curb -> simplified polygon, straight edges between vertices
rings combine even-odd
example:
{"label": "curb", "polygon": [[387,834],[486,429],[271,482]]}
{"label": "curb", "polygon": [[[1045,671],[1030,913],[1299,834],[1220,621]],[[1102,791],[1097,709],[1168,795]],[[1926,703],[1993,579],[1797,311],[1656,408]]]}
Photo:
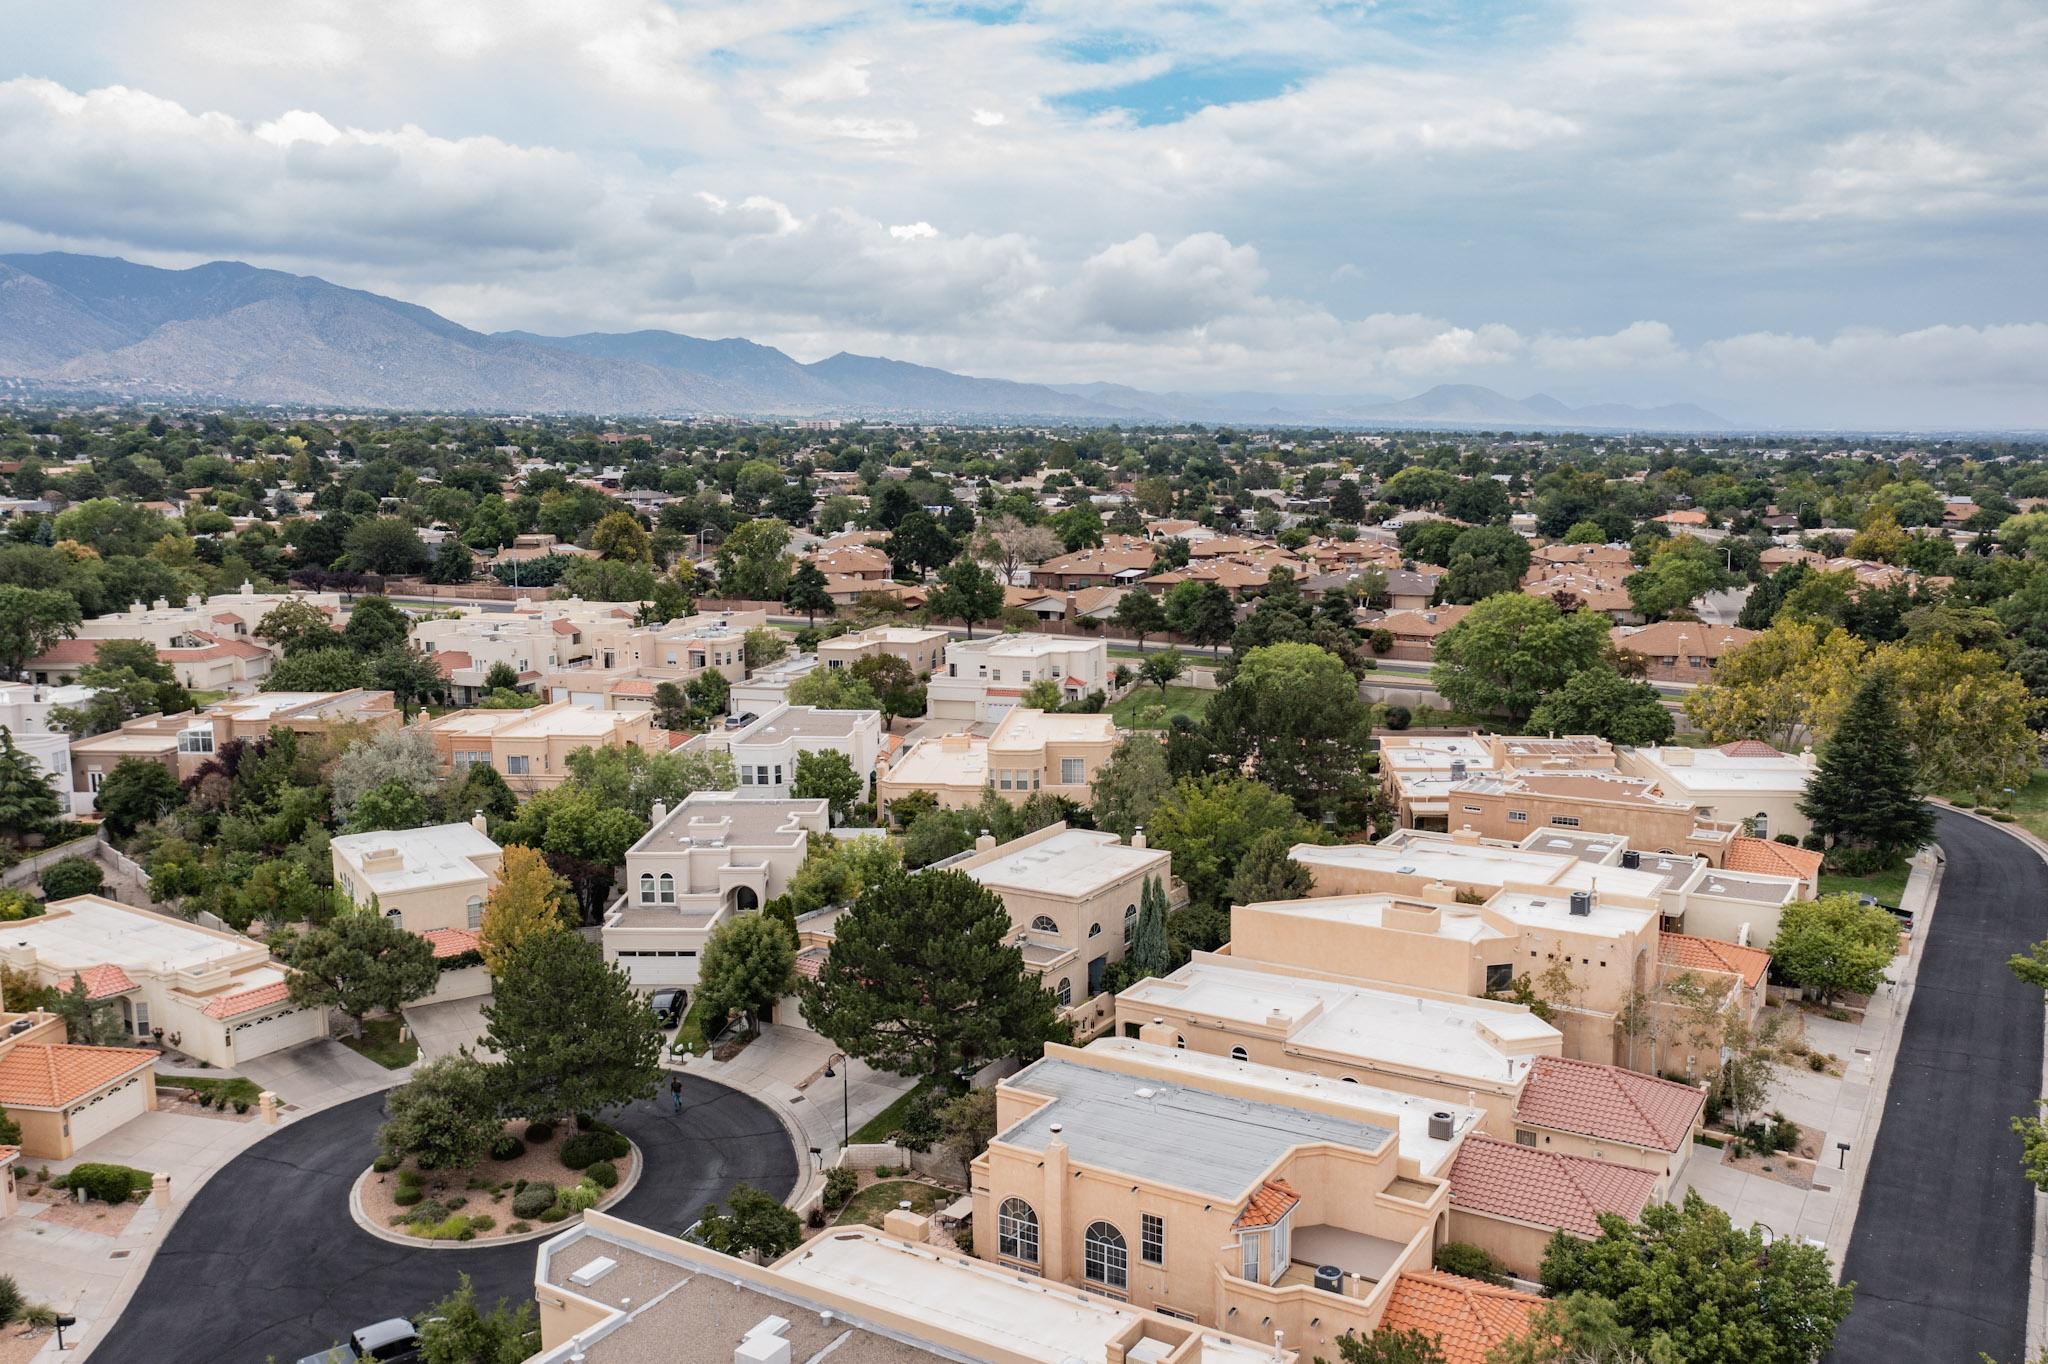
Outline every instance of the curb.
{"label": "curb", "polygon": [[[361,1191],[365,1182],[376,1172],[368,1167],[350,1187],[349,1210],[358,1227],[381,1240],[414,1249],[458,1251],[483,1249],[538,1240],[555,1235],[581,1222],[582,1214],[544,1225],[527,1232],[479,1238],[470,1241],[426,1239],[401,1235],[387,1227],[380,1227],[368,1218],[362,1207]],[[621,1201],[636,1187],[645,1169],[645,1155],[641,1148],[629,1140],[635,1157],[631,1175],[609,1192],[607,1197],[588,1211],[604,1211]]]}
{"label": "curb", "polygon": [[[665,1066],[671,1071],[693,1075],[697,1078],[750,1098],[770,1110],[784,1129],[796,1155],[799,1168],[798,1178],[784,1204],[794,1210],[800,1209],[809,1201],[815,1187],[822,1188],[823,1174],[816,1170],[810,1153],[811,1137],[791,1110],[794,1106],[791,1102],[722,1077],[691,1070],[686,1066]],[[799,1091],[798,1102],[807,1102],[807,1096]],[[828,1142],[822,1149],[830,1150]]]}

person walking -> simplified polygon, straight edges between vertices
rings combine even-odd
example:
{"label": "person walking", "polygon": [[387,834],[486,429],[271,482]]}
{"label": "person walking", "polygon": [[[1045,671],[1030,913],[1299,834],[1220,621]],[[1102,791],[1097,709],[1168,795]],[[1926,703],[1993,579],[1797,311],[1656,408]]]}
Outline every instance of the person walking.
{"label": "person walking", "polygon": [[673,1111],[679,1115],[683,1110],[682,1087],[680,1076],[672,1076],[669,1085],[669,1093],[671,1098]]}

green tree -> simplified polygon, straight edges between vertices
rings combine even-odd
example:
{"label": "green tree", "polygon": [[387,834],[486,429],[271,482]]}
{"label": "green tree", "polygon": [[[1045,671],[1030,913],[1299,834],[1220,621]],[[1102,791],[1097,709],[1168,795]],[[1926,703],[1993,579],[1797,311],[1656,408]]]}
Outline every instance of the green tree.
{"label": "green tree", "polygon": [[1525,719],[1546,695],[1561,688],[1573,675],[1600,662],[1607,649],[1608,620],[1594,612],[1561,612],[1551,600],[1511,591],[1480,602],[1436,641],[1431,675],[1434,685],[1454,707],[1477,713],[1504,714],[1518,722]]}
{"label": "green tree", "polygon": [[429,822],[428,806],[425,798],[418,790],[401,780],[392,779],[363,794],[350,810],[347,832],[352,833],[420,828]]}
{"label": "green tree", "polygon": [[837,750],[827,749],[797,754],[791,788],[791,795],[798,798],[824,798],[829,801],[833,824],[844,823],[864,793],[864,783],[845,754]]}
{"label": "green tree", "polygon": [[868,683],[849,675],[848,670],[819,667],[799,678],[789,686],[788,696],[790,704],[833,710],[880,710],[880,701]]}
{"label": "green tree", "polygon": [[695,1229],[695,1236],[711,1249],[727,1255],[740,1256],[752,1253],[765,1264],[792,1252],[803,1240],[802,1224],[795,1212],[750,1184],[743,1183],[732,1189],[723,1212],[715,1205],[708,1207]]}
{"label": "green tree", "polygon": [[872,654],[855,661],[849,670],[854,679],[867,685],[878,701],[886,722],[898,717],[923,716],[927,706],[926,691],[916,670],[904,660],[888,654]]}
{"label": "green tree", "polygon": [[327,613],[309,602],[296,598],[288,598],[263,615],[253,634],[275,645],[281,653],[287,655],[336,644],[337,634]]}
{"label": "green tree", "polygon": [[742,641],[743,660],[749,672],[768,666],[780,660],[791,651],[790,637],[780,630],[764,626],[752,628],[746,631]]}
{"label": "green tree", "polygon": [[1114,623],[1133,634],[1141,650],[1147,635],[1158,633],[1168,628],[1166,614],[1160,600],[1142,588],[1134,588],[1124,592],[1117,602],[1112,618]]}
{"label": "green tree", "polygon": [[1185,670],[1185,659],[1178,649],[1169,648],[1146,656],[1141,662],[1138,672],[1140,680],[1159,687],[1163,700],[1171,683],[1181,676]]}
{"label": "green tree", "polygon": [[1235,616],[1229,592],[1215,583],[1187,579],[1173,585],[1163,599],[1163,610],[1169,628],[1196,647],[1207,645],[1219,653],[1221,644],[1230,638],[1235,628]]}
{"label": "green tree", "polygon": [[417,704],[443,691],[445,680],[435,660],[415,644],[389,646],[369,660],[369,680],[376,688],[391,691],[404,719],[410,719]]}
{"label": "green tree", "polygon": [[90,997],[82,977],[74,973],[67,987],[57,993],[47,1007],[63,1021],[67,1040],[72,1044],[86,1046],[104,1046],[119,1045],[129,1039],[117,1007],[112,1000],[95,1000]]}
{"label": "green tree", "polygon": [[1276,832],[1289,844],[1315,841],[1315,832],[1286,796],[1255,780],[1237,775],[1220,774],[1181,780],[1156,804],[1148,830],[1148,843],[1172,851],[1174,871],[1188,887],[1193,903],[1213,908],[1223,901],[1240,863],[1263,833]]}
{"label": "green tree", "polygon": [[555,1119],[570,1113],[593,1113],[654,1095],[659,1078],[661,1037],[656,1020],[623,970],[606,963],[599,947],[571,931],[530,935],[512,947],[496,980],[492,1002],[485,1007],[486,1044],[502,1057],[495,1074],[505,1109],[533,1121]]}
{"label": "green tree", "polygon": [[300,691],[323,692],[344,691],[368,686],[371,678],[368,658],[351,647],[337,645],[306,650],[287,656],[278,661],[258,686],[262,691]]}
{"label": "green tree", "polygon": [[50,777],[36,760],[17,746],[10,728],[0,725],[0,833],[18,843],[63,813],[62,802],[51,782]]}
{"label": "green tree", "polygon": [[1156,877],[1147,877],[1141,889],[1139,913],[1126,959],[1134,979],[1163,976],[1172,968],[1166,925],[1168,901],[1166,893]]}
{"label": "green tree", "polygon": [[1623,677],[1607,664],[1597,664],[1573,675],[1561,688],[1548,694],[1532,711],[1527,722],[1528,731],[1541,734],[1594,734],[1615,743],[1636,746],[1668,743],[1675,731],[1675,721],[1652,685]]}
{"label": "green tree", "polygon": [[1840,893],[1786,905],[1769,949],[1777,972],[1787,981],[1814,994],[1823,1005],[1840,993],[1873,994],[1898,949],[1899,924],[1885,908],[1863,905],[1857,895]]}
{"label": "green tree", "polygon": [[759,913],[735,915],[717,926],[706,940],[701,961],[697,1005],[713,1023],[737,1016],[753,1018],[791,992],[794,984],[795,943],[785,923],[769,914]]}
{"label": "green tree", "polygon": [[1933,836],[1934,816],[1919,794],[1918,778],[1898,712],[1892,675],[1882,668],[1868,674],[1856,689],[1840,721],[1821,748],[1818,764],[1799,806],[1816,831],[1837,844],[1860,850],[1886,864],[1917,848]]}
{"label": "green tree", "polygon": [[652,557],[649,537],[646,530],[631,512],[620,510],[608,514],[592,529],[590,546],[602,559],[635,565],[651,565]]}
{"label": "green tree", "polygon": [[1447,571],[1439,585],[1439,600],[1452,603],[1473,603],[1496,594],[1516,591],[1533,555],[1528,541],[1506,525],[1484,525],[1465,529],[1451,542]]}
{"label": "green tree", "polygon": [[[571,595],[587,601],[623,602],[646,602],[657,598],[659,587],[656,576],[649,565],[600,558],[575,558],[564,568],[560,581],[561,588]],[[656,612],[665,620],[665,614]]]}
{"label": "green tree", "polygon": [[396,517],[378,517],[357,522],[345,537],[350,566],[366,572],[394,575],[412,574],[425,569],[429,562],[428,552],[417,532],[408,522]]}
{"label": "green tree", "polygon": [[192,700],[169,664],[160,658],[154,645],[145,640],[104,640],[95,645],[95,661],[81,669],[75,682],[94,691],[93,698],[82,707],[53,709],[51,723],[79,737],[117,729],[125,720],[152,713],[173,714],[192,709]]}
{"label": "green tree", "polygon": [[807,560],[796,566],[782,599],[784,606],[790,611],[804,613],[810,625],[814,628],[818,615],[832,616],[836,611],[836,605],[828,590],[828,582],[822,571],[812,562]]}
{"label": "green tree", "polygon": [[89,858],[73,856],[65,858],[43,870],[38,880],[48,901],[56,901],[100,892],[104,885],[104,873],[99,863]]}
{"label": "green tree", "polygon": [[2043,1121],[2042,1112],[2048,1105],[2048,1100],[2041,1100],[2033,1114],[2013,1117],[2010,1129],[2021,1138],[2023,1170],[2028,1180],[2040,1191],[2048,1193],[2048,1124]]}
{"label": "green tree", "polygon": [[104,778],[95,800],[107,829],[122,839],[131,836],[143,825],[161,817],[183,802],[183,792],[176,778],[160,764],[145,759],[123,758]]}
{"label": "green tree", "polygon": [[462,1274],[457,1291],[428,1308],[422,1318],[418,1343],[422,1364],[518,1364],[539,1352],[541,1341],[532,1300],[515,1303],[502,1299],[487,1313],[479,1308],[469,1276]]}
{"label": "green tree", "polygon": [[1636,1226],[1610,1214],[1600,1217],[1601,1235],[1587,1242],[1562,1231],[1553,1237],[1543,1261],[1542,1280],[1554,1297],[1589,1292],[1613,1304],[1615,1320],[1645,1355],[1697,1364],[1808,1364],[1824,1355],[1853,1300],[1853,1284],[1836,1285],[1825,1251],[1788,1236],[1767,1243],[1760,1228],[1737,1229],[1725,1212],[1689,1190],[1682,1203],[1649,1206]]}
{"label": "green tree", "polygon": [[1337,656],[1312,643],[1281,643],[1253,649],[1236,659],[1236,673],[1209,708],[1202,725],[1212,751],[1225,756],[1227,766],[1248,762],[1252,776],[1291,798],[1304,815],[1331,819],[1362,807],[1368,784],[1361,760],[1370,749],[1371,710],[1360,698],[1357,681]]}
{"label": "green tree", "polygon": [[1009,914],[996,894],[958,871],[886,871],[835,924],[836,936],[818,977],[803,986],[803,1015],[812,1027],[847,1052],[879,1068],[906,1075],[951,1076],[1006,1056],[1030,1053],[1062,1034],[1053,997],[1024,968],[1021,952],[1012,942]]}
{"label": "green tree", "polygon": [[26,664],[62,640],[75,636],[81,618],[77,597],[67,591],[0,584],[0,666],[9,678],[21,676]]}
{"label": "green tree", "polygon": [[1342,1364],[1447,1364],[1447,1358],[1439,1344],[1440,1337],[1428,1334],[1419,1329],[1399,1329],[1383,1326],[1367,1335],[1345,1335],[1338,1339],[1338,1351]]}
{"label": "green tree", "polygon": [[391,1012],[434,991],[440,974],[428,942],[372,907],[338,914],[324,924],[312,925],[294,934],[282,934],[272,941],[272,950],[289,970],[288,982],[291,999],[304,1007],[336,1007],[350,1020],[354,1036],[361,1036],[363,1020],[372,1012]]}
{"label": "green tree", "polygon": [[683,731],[691,728],[692,706],[682,687],[671,681],[662,681],[654,690],[652,706],[654,724],[659,728],[672,731]]}
{"label": "green tree", "polygon": [[451,535],[436,549],[428,575],[428,581],[436,584],[451,585],[468,584],[476,575],[475,556],[467,545],[458,537]]}
{"label": "green tree", "polygon": [[748,521],[734,528],[717,552],[717,574],[720,595],[730,599],[780,601],[789,584],[792,557],[788,554],[789,528],[779,520],[765,518]]}
{"label": "green tree", "polygon": [[727,711],[730,705],[731,683],[718,671],[707,669],[686,683],[683,690],[691,712],[679,728],[692,729],[708,722],[710,718]]}
{"label": "green tree", "polygon": [[904,516],[887,540],[880,546],[890,559],[897,577],[921,580],[926,572],[953,561],[959,550],[959,544],[936,518],[920,509]]}
{"label": "green tree", "polygon": [[1156,805],[1172,786],[1164,745],[1152,733],[1140,731],[1127,735],[1098,769],[1091,784],[1090,805],[1096,828],[1114,832],[1126,842],[1138,828],[1147,824]]}
{"label": "green tree", "polygon": [[960,810],[934,808],[904,814],[900,808],[910,803],[907,799],[896,802],[898,809],[895,817],[906,821],[903,837],[903,855],[906,866],[923,867],[969,849],[975,838]]}
{"label": "green tree", "polygon": [[1269,829],[1255,839],[1238,863],[1225,891],[1225,899],[1231,906],[1306,898],[1310,892],[1311,878],[1307,869],[1291,858],[1290,851],[1295,841],[1283,830]]}
{"label": "green tree", "polygon": [[957,619],[965,625],[968,638],[972,639],[975,623],[994,619],[1001,615],[1004,603],[1003,586],[990,571],[971,558],[963,557],[954,561],[939,574],[939,586],[931,593],[927,603],[928,615],[934,620]]}
{"label": "green tree", "polygon": [[464,1169],[482,1160],[503,1128],[487,1066],[465,1051],[418,1065],[407,1082],[388,1092],[385,1101],[387,1120],[378,1131],[379,1149],[393,1158],[415,1157],[425,1168]]}
{"label": "green tree", "polygon": [[1019,708],[1056,712],[1063,703],[1063,696],[1059,684],[1051,678],[1039,678],[1030,684],[1019,699]]}
{"label": "green tree", "polygon": [[1730,583],[1730,576],[1724,572],[1717,549],[1690,536],[1680,536],[1663,543],[1652,556],[1648,564],[1628,577],[1625,584],[1632,606],[1649,621],[1661,620],[1690,607],[1693,600]]}

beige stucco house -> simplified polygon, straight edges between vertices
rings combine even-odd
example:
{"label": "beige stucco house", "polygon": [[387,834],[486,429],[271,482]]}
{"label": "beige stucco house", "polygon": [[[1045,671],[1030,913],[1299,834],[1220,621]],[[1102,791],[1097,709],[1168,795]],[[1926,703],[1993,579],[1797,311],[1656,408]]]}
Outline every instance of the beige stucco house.
{"label": "beige stucco house", "polygon": [[649,713],[598,710],[569,701],[555,701],[525,710],[461,710],[427,722],[427,731],[448,773],[457,780],[473,765],[491,765],[515,792],[528,794],[559,785],[569,777],[568,755],[580,749],[595,747],[655,747],[655,734]]}
{"label": "beige stucco house", "polygon": [[972,733],[948,734],[922,739],[908,746],[877,776],[877,797],[884,809],[893,801],[915,791],[930,791],[944,808],[964,808],[978,803],[989,787],[1014,805],[1043,790],[1086,804],[1095,775],[1114,752],[1121,738],[1110,715],[1047,712],[1019,707],[1008,711],[986,737]]}

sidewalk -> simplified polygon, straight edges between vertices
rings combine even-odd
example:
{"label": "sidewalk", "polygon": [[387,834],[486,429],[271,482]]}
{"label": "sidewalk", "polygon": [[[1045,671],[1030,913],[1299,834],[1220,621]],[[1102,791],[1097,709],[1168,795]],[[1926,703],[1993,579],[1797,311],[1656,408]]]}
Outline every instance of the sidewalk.
{"label": "sidewalk", "polygon": [[835,1078],[823,1078],[828,1060],[838,1054],[830,1040],[803,1029],[768,1023],[758,1038],[730,1061],[721,1063],[704,1058],[688,1061],[688,1072],[730,1087],[762,1101],[781,1117],[797,1145],[801,1176],[788,1202],[799,1207],[838,1157],[847,1133],[841,1115],[843,1109],[855,1130],[913,1087],[912,1079],[874,1070],[858,1060],[834,1062]]}

